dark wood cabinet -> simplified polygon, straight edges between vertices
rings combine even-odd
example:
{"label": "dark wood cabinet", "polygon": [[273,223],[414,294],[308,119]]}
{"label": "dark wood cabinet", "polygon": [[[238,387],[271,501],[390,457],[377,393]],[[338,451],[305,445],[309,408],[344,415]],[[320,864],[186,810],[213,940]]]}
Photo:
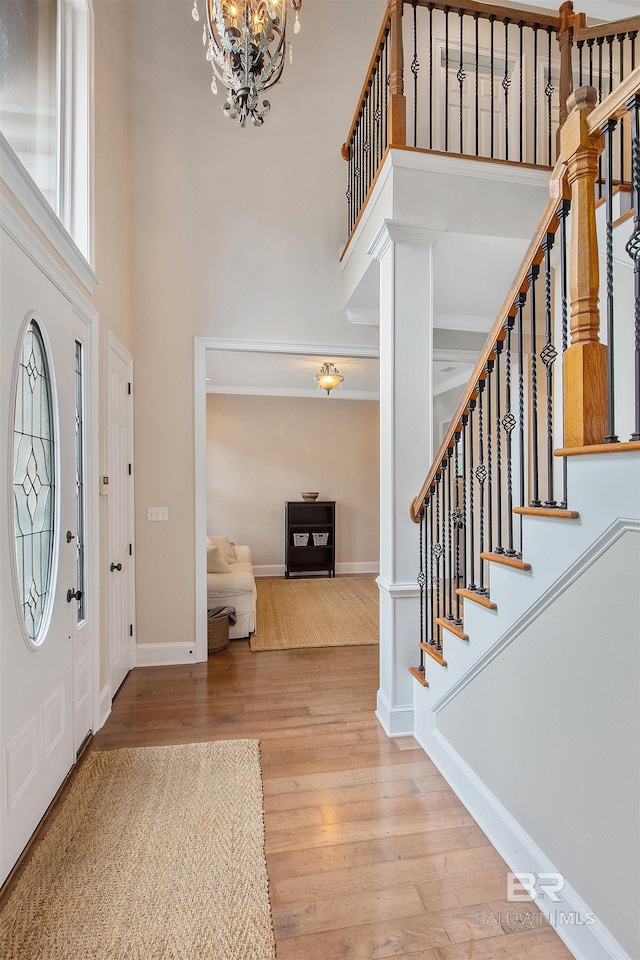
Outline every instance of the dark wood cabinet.
{"label": "dark wood cabinet", "polygon": [[327,572],[331,577],[335,577],[335,501],[325,501],[307,502],[293,501],[285,503],[285,577],[298,573]]}

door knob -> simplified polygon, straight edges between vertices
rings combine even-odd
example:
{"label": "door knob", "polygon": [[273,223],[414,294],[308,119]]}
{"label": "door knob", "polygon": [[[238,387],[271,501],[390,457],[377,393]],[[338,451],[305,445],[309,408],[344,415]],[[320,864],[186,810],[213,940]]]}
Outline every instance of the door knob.
{"label": "door knob", "polygon": [[71,588],[67,592],[67,602],[69,603],[75,600],[79,601],[82,596],[82,591]]}
{"label": "door knob", "polygon": [[67,530],[66,535],[66,542],[69,543],[73,540],[75,539],[75,535],[73,534],[71,530]]}
{"label": "door knob", "polygon": [[114,564],[113,561],[110,565],[110,571],[113,572],[114,570],[121,571],[122,569],[122,563]]}

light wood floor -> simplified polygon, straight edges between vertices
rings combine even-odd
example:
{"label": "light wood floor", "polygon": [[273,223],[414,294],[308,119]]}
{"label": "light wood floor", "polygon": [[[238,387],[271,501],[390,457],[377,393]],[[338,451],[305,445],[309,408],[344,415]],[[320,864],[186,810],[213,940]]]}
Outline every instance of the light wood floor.
{"label": "light wood floor", "polygon": [[207,665],[138,668],[130,674],[114,702],[112,714],[91,745],[90,750],[244,737],[260,739],[264,783],[266,851],[278,960],[382,960],[389,957],[430,960],[570,960],[571,955],[532,904],[505,903],[507,867],[413,738],[388,740],[374,717],[378,670],[378,647],[251,653],[247,641],[233,641],[228,649],[211,656]]}

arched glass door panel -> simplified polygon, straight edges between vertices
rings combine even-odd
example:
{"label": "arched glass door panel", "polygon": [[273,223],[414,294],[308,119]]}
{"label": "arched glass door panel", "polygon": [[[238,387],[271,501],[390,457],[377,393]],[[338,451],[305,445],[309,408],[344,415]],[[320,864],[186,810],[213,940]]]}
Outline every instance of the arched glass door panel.
{"label": "arched glass door panel", "polygon": [[22,614],[28,638],[37,646],[45,637],[49,619],[54,568],[55,520],[55,449],[52,383],[44,340],[38,323],[33,319],[27,328],[19,361],[15,403],[13,488],[14,496],[14,531],[17,578]]}

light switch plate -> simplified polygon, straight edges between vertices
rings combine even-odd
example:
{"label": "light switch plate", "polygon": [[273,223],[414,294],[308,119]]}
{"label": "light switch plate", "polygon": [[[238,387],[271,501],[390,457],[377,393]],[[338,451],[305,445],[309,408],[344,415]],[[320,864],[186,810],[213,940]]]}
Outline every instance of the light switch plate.
{"label": "light switch plate", "polygon": [[168,521],[168,507],[147,507],[147,521]]}

